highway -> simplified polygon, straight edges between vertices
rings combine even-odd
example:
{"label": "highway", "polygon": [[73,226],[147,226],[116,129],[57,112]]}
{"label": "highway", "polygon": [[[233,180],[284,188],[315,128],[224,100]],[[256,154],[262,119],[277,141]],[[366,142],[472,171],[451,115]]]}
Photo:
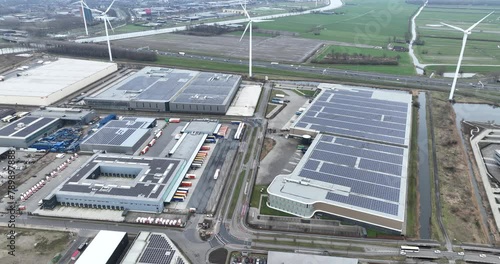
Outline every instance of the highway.
{"label": "highway", "polygon": [[[429,90],[435,90],[448,91],[451,86],[451,79],[441,78],[431,78],[424,76],[398,75],[380,73],[346,70],[315,66],[305,65],[299,65],[261,61],[252,60],[254,67],[289,71],[315,74],[320,75],[324,75],[348,81],[353,80],[360,83],[364,82],[368,83],[373,82],[392,86],[411,87]],[[164,52],[158,51],[159,54],[171,57],[184,58],[240,65],[248,65],[248,60],[241,60],[190,54],[181,55],[177,53],[169,52]],[[489,83],[483,79],[484,89],[474,81],[469,79],[459,79],[457,83],[458,90],[479,91],[491,91],[500,92],[500,83],[495,82]]]}

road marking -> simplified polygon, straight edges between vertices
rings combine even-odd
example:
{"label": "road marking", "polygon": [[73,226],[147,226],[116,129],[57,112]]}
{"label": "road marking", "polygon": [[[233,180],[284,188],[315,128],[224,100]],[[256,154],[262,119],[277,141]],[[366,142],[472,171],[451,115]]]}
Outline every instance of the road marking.
{"label": "road marking", "polygon": [[286,172],[291,172],[291,170],[285,169],[282,170]]}
{"label": "road marking", "polygon": [[295,162],[290,162],[292,161],[288,162],[288,163],[293,165],[297,165],[297,163]]}

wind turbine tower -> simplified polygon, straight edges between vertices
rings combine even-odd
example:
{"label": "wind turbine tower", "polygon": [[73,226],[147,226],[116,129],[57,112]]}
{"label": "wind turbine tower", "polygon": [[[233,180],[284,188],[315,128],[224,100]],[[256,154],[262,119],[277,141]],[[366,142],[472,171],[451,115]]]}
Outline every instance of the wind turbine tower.
{"label": "wind turbine tower", "polygon": [[468,36],[472,33],[472,30],[489,16],[495,12],[493,11],[487,15],[467,29],[465,30],[461,28],[441,22],[441,24],[454,29],[460,31],[464,33],[461,50],[460,53],[454,77],[451,87],[451,89],[449,97],[449,101],[453,102],[453,99],[457,81],[461,65],[462,62],[465,49]]}
{"label": "wind turbine tower", "polygon": [[109,6],[104,12],[99,10],[93,9],[91,9],[83,2],[84,5],[92,11],[100,13],[104,22],[105,28],[105,33],[106,35],[108,48],[109,58],[111,62],[113,61],[112,57],[112,53],[110,44],[110,40],[108,30],[108,23],[114,33],[114,30],[109,20],[109,18],[107,15],[108,11],[109,11],[116,0],[113,0]]}
{"label": "wind turbine tower", "polygon": [[254,20],[252,19],[247,11],[246,6],[246,2],[245,5],[241,4],[243,10],[245,15],[248,19],[248,22],[242,35],[240,39],[240,43],[243,38],[247,30],[249,30],[249,70],[248,77],[252,77],[252,58],[252,24],[254,23],[274,21],[272,20]]}

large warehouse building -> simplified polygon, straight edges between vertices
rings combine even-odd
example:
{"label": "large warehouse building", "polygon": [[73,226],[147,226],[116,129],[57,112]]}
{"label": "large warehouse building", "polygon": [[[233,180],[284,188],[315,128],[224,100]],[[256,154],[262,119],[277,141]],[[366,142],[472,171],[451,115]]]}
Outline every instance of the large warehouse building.
{"label": "large warehouse building", "polygon": [[164,203],[169,202],[183,178],[189,168],[184,160],[169,158],[158,158],[96,154],[86,163],[77,170],[64,182],[43,200],[43,208],[51,209],[58,205],[89,208],[123,210],[150,212],[163,212]]}
{"label": "large warehouse building", "polygon": [[94,61],[61,58],[48,64],[44,64],[31,69],[20,72],[17,77],[6,78],[5,82],[0,82],[0,104],[17,105],[29,105],[46,106],[54,103],[73,93],[74,93],[112,73],[117,71],[117,64],[111,63]]}
{"label": "large warehouse building", "polygon": [[80,145],[81,150],[90,152],[98,150],[114,153],[134,154],[145,140],[150,136],[152,127],[156,126],[156,120],[152,118],[125,117],[120,120],[114,120],[110,121],[93,134],[84,140]]}
{"label": "large warehouse building", "polygon": [[27,116],[13,122],[6,126],[0,128],[0,147],[4,147],[27,148],[34,143],[40,138],[43,137],[60,128],[63,124],[62,120],[55,118],[43,117]]}
{"label": "large warehouse building", "polygon": [[88,110],[75,108],[67,108],[45,107],[47,108],[36,110],[31,112],[31,116],[47,117],[52,118],[58,118],[68,123],[77,124],[82,125],[87,124],[98,116],[96,112],[92,110]]}
{"label": "large warehouse building", "polygon": [[126,232],[103,230],[101,230],[95,237],[78,259],[74,264],[108,264],[117,263],[120,257],[126,248],[128,244],[128,236]]}
{"label": "large warehouse building", "polygon": [[169,238],[163,233],[140,232],[128,250],[120,264],[154,264],[158,263],[165,264],[186,264],[190,263],[177,248],[170,238]]}
{"label": "large warehouse building", "polygon": [[289,131],[295,136],[314,135],[315,139],[292,173],[288,175],[278,175],[268,188],[270,207],[301,217],[310,218],[317,212],[323,212],[358,223],[398,233],[405,233],[405,218],[407,183],[407,176],[411,120],[411,95],[407,93],[378,91],[380,90],[334,88],[323,90]]}
{"label": "large warehouse building", "polygon": [[103,92],[93,96],[85,98],[86,104],[94,108],[107,109],[137,110],[154,111],[191,112],[204,113],[225,114],[230,105],[233,98],[236,93],[241,82],[241,76],[215,73],[209,73],[186,70],[152,67],[147,67]]}

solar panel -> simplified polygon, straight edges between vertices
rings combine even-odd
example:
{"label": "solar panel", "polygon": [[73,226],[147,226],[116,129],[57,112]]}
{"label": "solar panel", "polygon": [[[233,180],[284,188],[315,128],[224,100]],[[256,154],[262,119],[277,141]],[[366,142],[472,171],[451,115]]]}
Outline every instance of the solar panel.
{"label": "solar panel", "polygon": [[356,163],[357,158],[356,157],[348,156],[340,154],[318,150],[314,150],[311,155],[310,158],[334,163],[353,167]]}
{"label": "solar panel", "polygon": [[320,163],[319,161],[313,160],[308,160],[304,166],[305,169],[312,170],[316,170],[318,167]]}
{"label": "solar panel", "polygon": [[361,159],[359,164],[359,168],[361,168],[379,172],[386,173],[394,175],[401,175],[402,171],[402,166],[398,165],[379,162],[371,160],[363,159]]}
{"label": "solar panel", "polygon": [[[392,153],[398,155],[403,155],[405,149],[401,148],[384,145],[372,143],[356,140],[339,137],[335,141],[335,143],[346,146],[351,146],[353,147],[366,149],[375,150],[383,152]],[[326,137],[324,134],[321,138]]]}
{"label": "solar panel", "polygon": [[125,83],[121,84],[119,88],[115,90],[120,90],[137,91],[146,89],[148,87],[154,83],[159,80],[159,78],[144,76],[138,76],[132,79],[131,79]]}
{"label": "solar panel", "polygon": [[398,216],[398,205],[392,203],[376,200],[354,195],[345,196],[329,192],[326,194],[326,199],[351,205],[372,210],[388,214]]}
{"label": "solar panel", "polygon": [[176,251],[177,250],[173,249],[168,240],[167,240],[161,235],[151,234],[148,240],[148,242],[139,260],[139,263],[158,264],[170,264],[172,261]]}
{"label": "solar panel", "polygon": [[396,164],[401,164],[403,159],[402,155],[395,155],[387,153],[383,153],[366,149],[354,148],[335,144],[323,143],[317,145],[316,149],[337,153],[339,153],[353,156],[381,161]]}
{"label": "solar panel", "polygon": [[318,124],[308,124],[306,122],[306,127],[309,125],[309,128],[315,130],[335,134],[355,137],[363,139],[369,139],[384,142],[400,144],[404,144],[405,142],[404,138],[399,138],[382,135],[372,134],[360,131],[351,131],[347,129],[343,128],[326,127]]}

